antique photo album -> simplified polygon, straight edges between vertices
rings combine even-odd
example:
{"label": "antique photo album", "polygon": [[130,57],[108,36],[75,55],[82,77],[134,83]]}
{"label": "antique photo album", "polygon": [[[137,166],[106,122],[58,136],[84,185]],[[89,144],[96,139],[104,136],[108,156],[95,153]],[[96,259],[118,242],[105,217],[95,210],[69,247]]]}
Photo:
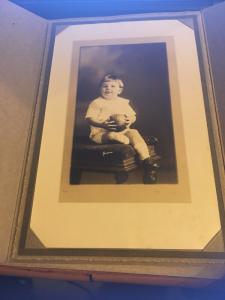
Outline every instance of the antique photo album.
{"label": "antique photo album", "polygon": [[[94,22],[53,24],[47,59],[47,66],[44,72],[46,95],[42,100],[44,116],[37,118],[35,131],[39,133],[34,148],[35,157],[29,166],[34,176],[28,188],[28,199],[33,198],[33,203],[26,211],[27,220],[22,227],[22,237],[19,241],[20,253],[35,248],[27,239],[27,232],[32,232],[39,241],[37,252],[60,254],[60,249],[82,253],[108,253],[115,254],[136,251],[141,255],[163,255],[168,252],[168,255],[201,256],[204,250],[207,256],[207,247],[218,236],[223,235],[221,225],[221,184],[216,157],[220,152],[214,153],[215,137],[211,130],[217,126],[210,116],[210,96],[204,64],[204,50],[201,46],[201,31],[195,17],[181,18],[165,18],[152,18],[122,19],[108,21],[102,20]],[[90,114],[90,106],[94,117],[99,113],[107,124],[114,124],[109,117],[116,113],[125,115],[129,122],[129,110],[136,120],[119,131],[91,125],[87,120]],[[136,145],[130,137],[129,132],[139,133],[151,155],[153,150],[160,160],[151,164],[150,169],[152,181],[146,182],[143,176],[145,170]],[[107,89],[114,87],[119,89],[113,99],[105,95],[101,83],[106,82]],[[112,136],[113,131],[113,136],[128,137],[128,142],[110,141],[104,137]],[[101,81],[108,75],[113,76],[109,81]],[[98,136],[95,140],[91,137],[97,132]],[[222,252],[222,246],[214,252]]]}

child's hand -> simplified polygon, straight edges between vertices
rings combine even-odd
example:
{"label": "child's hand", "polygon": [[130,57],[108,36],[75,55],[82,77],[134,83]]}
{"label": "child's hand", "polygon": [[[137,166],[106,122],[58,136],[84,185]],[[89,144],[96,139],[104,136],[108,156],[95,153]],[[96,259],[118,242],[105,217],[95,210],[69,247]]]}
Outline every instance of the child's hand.
{"label": "child's hand", "polygon": [[117,131],[118,129],[118,127],[115,121],[113,120],[107,119],[103,124],[103,128],[104,128],[110,131]]}
{"label": "child's hand", "polygon": [[125,115],[125,122],[126,128],[127,128],[136,121],[136,116],[135,115],[129,116]]}
{"label": "child's hand", "polygon": [[126,128],[129,127],[130,123],[131,125],[131,120],[126,114],[125,116],[125,122]]}

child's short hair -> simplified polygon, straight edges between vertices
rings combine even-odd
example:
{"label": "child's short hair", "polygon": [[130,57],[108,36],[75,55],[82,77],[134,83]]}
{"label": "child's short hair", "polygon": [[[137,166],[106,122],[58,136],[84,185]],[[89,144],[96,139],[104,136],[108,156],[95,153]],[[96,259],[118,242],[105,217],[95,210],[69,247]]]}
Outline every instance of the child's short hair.
{"label": "child's short hair", "polygon": [[116,81],[118,82],[121,89],[123,89],[124,85],[122,78],[114,74],[106,74],[103,78],[100,83],[100,85],[101,87],[103,83],[109,81],[114,80],[112,81]]}

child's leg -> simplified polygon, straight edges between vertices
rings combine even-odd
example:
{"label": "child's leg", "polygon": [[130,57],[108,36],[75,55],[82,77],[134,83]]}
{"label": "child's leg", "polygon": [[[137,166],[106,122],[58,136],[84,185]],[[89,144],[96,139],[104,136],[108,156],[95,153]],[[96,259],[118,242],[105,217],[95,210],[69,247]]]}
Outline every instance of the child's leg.
{"label": "child's leg", "polygon": [[106,143],[110,141],[114,141],[118,142],[122,144],[129,144],[130,142],[128,137],[121,133],[117,132],[107,132],[102,135],[102,143]]}
{"label": "child's leg", "polygon": [[149,151],[148,147],[146,143],[140,134],[136,129],[128,129],[124,134],[129,139],[130,143],[134,148],[139,156],[140,160],[144,160],[150,157]]}
{"label": "child's leg", "polygon": [[129,144],[129,138],[123,134],[118,132],[106,132],[102,133],[103,132],[96,134],[95,135],[90,137],[91,140],[98,144],[102,144],[107,143],[111,141],[115,141],[119,143],[125,144]]}
{"label": "child's leg", "polygon": [[[146,184],[151,184],[156,182],[157,178],[156,173],[156,169],[160,166],[156,163],[159,158],[157,155],[152,155],[152,150],[150,153],[146,143],[142,137],[137,130],[133,129],[129,129],[125,134],[129,139],[131,144],[134,148],[139,156],[140,159],[142,163],[144,171],[143,176],[143,183]],[[157,157],[157,161],[156,158]]]}

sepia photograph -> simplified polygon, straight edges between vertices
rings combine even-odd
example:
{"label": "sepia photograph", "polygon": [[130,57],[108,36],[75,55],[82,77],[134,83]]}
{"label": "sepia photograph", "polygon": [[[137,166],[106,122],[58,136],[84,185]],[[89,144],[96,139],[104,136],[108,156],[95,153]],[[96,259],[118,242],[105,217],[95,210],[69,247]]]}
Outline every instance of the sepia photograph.
{"label": "sepia photograph", "polygon": [[47,90],[48,91],[36,173],[30,224],[30,228],[47,248],[81,249],[153,249],[202,250],[221,228],[218,206],[217,185],[211,149],[212,138],[208,129],[208,116],[206,112],[204,83],[201,76],[199,55],[193,23],[175,19],[145,20],[137,21],[127,20],[104,23],[56,25],[53,35],[54,45],[50,48],[52,57]]}
{"label": "sepia photograph", "polygon": [[70,184],[132,184],[177,183],[176,155],[171,108],[171,100],[169,83],[168,62],[166,43],[161,42],[149,43],[88,46],[80,47],[79,55],[78,78],[76,98],[74,102],[76,104],[70,177]]}

